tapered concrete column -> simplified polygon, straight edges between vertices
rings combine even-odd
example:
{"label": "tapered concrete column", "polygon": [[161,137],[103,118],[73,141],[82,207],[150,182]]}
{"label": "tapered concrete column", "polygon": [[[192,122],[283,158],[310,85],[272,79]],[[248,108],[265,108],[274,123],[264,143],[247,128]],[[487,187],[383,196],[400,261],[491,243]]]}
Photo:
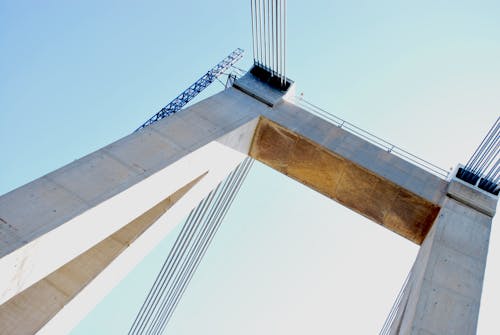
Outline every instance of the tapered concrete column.
{"label": "tapered concrete column", "polygon": [[268,106],[233,88],[224,91],[104,147],[51,173],[0,197],[0,334],[65,334],[89,311],[195,206],[246,157],[260,115]]}
{"label": "tapered concrete column", "polygon": [[399,314],[391,330],[390,334],[420,334],[433,335],[450,334],[463,335],[476,333],[481,296],[492,220],[498,198],[457,180],[452,180],[438,216],[422,245],[413,267],[408,289],[399,308]]}

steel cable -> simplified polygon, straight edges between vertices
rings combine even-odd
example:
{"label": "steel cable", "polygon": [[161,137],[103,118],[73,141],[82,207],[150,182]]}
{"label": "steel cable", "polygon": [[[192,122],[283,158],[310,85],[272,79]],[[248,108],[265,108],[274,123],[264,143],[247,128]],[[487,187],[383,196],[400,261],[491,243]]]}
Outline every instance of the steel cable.
{"label": "steel cable", "polygon": [[480,174],[481,174],[488,165],[490,161],[492,154],[492,149],[495,145],[495,142],[498,142],[498,133],[500,129],[500,125],[498,125],[494,131],[490,135],[485,144],[482,146],[481,153],[475,164],[471,166],[471,170]]}
{"label": "steel cable", "polygon": [[[488,180],[495,180],[498,173],[500,169],[500,160],[497,160],[493,166],[487,174],[485,178]],[[497,155],[498,157],[498,153],[497,151]]]}
{"label": "steel cable", "polygon": [[410,284],[413,271],[413,266],[409,272],[404,281],[402,286],[390,311],[388,316],[385,321],[379,334],[380,335],[389,335],[394,322],[403,302],[403,298],[407,295],[410,288]]}
{"label": "steel cable", "polygon": [[263,25],[263,34],[264,38],[263,42],[264,48],[264,56],[263,61],[264,67],[267,67],[268,50],[267,41],[267,8],[266,10],[267,5],[267,1],[265,0],[263,2],[263,11],[262,11],[264,27]]}
{"label": "steel cable", "polygon": [[500,117],[498,117],[495,122],[474,152],[470,159],[464,167],[458,170],[457,177],[471,184],[476,185],[480,188],[495,195],[499,194],[500,168]]}
{"label": "steel cable", "polygon": [[[189,274],[187,280],[188,284],[191,279],[199,263],[203,257],[215,234],[219,228],[222,221],[227,213],[229,208],[234,200],[236,195],[238,192],[254,160],[250,160],[250,163],[243,173],[242,175],[241,182],[238,182],[232,192],[231,196],[229,200],[225,202],[225,206],[223,210],[221,215],[218,216],[217,222],[214,230],[210,236],[209,240],[207,242],[204,247],[200,257],[197,259],[193,269]],[[175,304],[171,306],[171,308],[164,323],[165,326],[172,315],[171,311],[175,309],[176,305],[182,296],[187,286],[185,284],[179,293],[179,297],[175,300]]]}
{"label": "steel cable", "polygon": [[491,127],[486,136],[485,136],[476,150],[465,166],[465,170],[480,175],[482,175],[491,163],[495,157],[498,150],[498,144],[500,140],[500,118],[497,118],[495,124]]}
{"label": "steel cable", "polygon": [[[155,308],[148,318],[148,322],[143,328],[142,335],[144,333],[144,329],[151,329],[151,324],[150,317],[153,316],[153,320],[155,320],[157,316],[158,312],[158,304],[162,304],[162,301],[165,299],[164,294],[165,288],[169,287],[170,281],[172,277],[172,273],[170,275],[163,279],[162,288],[158,294],[160,294],[159,299],[157,299],[154,306]],[[199,209],[198,214],[191,222],[192,226],[197,226],[200,222],[199,218],[204,216],[202,213],[204,213],[208,207],[206,204],[211,202],[204,198],[203,203],[197,208]],[[214,192],[213,192],[208,196],[213,199]],[[189,243],[191,243],[193,235],[192,234],[190,240],[189,238]],[[178,262],[175,268],[175,270],[178,266]],[[184,248],[183,254],[186,252]],[[182,256],[179,260],[183,258],[184,254]]]}
{"label": "steel cable", "polygon": [[286,16],[287,18],[286,9],[286,0],[283,0],[283,5],[284,9],[283,14],[283,22],[284,20],[283,29],[283,76],[285,79],[285,81],[287,77],[286,76]]}
{"label": "steel cable", "polygon": [[283,82],[282,69],[282,64],[281,60],[282,48],[281,50],[282,42],[282,33],[281,35],[282,29],[282,14],[281,16],[282,10],[282,0],[279,0],[278,3],[277,17],[278,25],[278,34],[277,38],[278,42],[278,51],[277,58],[278,66],[278,70],[280,78],[280,83],[283,87],[284,80]]}
{"label": "steel cable", "polygon": [[267,2],[267,32],[266,30],[267,36],[268,49],[267,60],[267,66],[269,69],[272,68],[271,61],[271,49],[272,45],[271,38],[271,22],[270,17],[271,13],[270,6],[270,0],[266,0]]}
{"label": "steel cable", "polygon": [[[181,253],[184,248],[178,246],[185,246],[186,240],[186,236],[192,236],[191,233],[197,222],[200,214],[204,209],[207,202],[205,198],[200,205],[196,207],[194,211],[194,215],[190,215],[184,226],[187,227],[184,234],[180,234],[174,245],[171,252],[165,261],[164,266],[160,272],[160,275],[156,278],[160,278],[160,283],[158,287],[156,285],[153,298],[153,307],[150,307],[145,322],[149,322],[151,314],[158,302],[158,291],[163,292],[165,288],[164,278],[168,278],[171,272],[173,263],[175,264]],[[214,195],[212,193],[206,198],[209,198]],[[138,334],[142,334],[142,331]]]}
{"label": "steel cable", "polygon": [[[157,276],[154,283],[149,292],[146,299],[141,307],[140,311],[136,317],[132,326],[129,332],[130,335],[136,332],[137,328],[143,321],[146,312],[144,311],[149,311],[152,297],[156,294],[153,292],[155,292],[162,279],[162,276]],[[169,262],[172,258],[172,255],[177,253],[177,249],[184,237],[185,233],[189,228],[189,224],[185,224],[182,228],[180,233],[174,244],[174,245],[169,254],[160,271],[160,274],[164,273],[165,269],[169,266]],[[191,211],[186,222],[189,222],[195,211]]]}
{"label": "steel cable", "polygon": [[272,72],[276,74],[276,68],[275,59],[274,55],[275,55],[277,51],[275,47],[275,15],[274,17],[275,7],[274,9],[275,1],[273,0],[270,3],[271,10],[270,11],[271,21],[270,19],[271,25],[271,30],[270,28],[271,38],[271,43],[272,45],[271,49],[272,51],[271,55],[272,59],[271,60],[271,64]]}
{"label": "steel cable", "polygon": [[[174,308],[177,304],[196,268],[199,263],[219,226],[225,212],[227,211],[228,205],[231,200],[228,201],[228,191],[231,192],[229,199],[234,198],[234,191],[235,185],[241,185],[241,172],[234,175],[236,176],[235,181],[230,183],[219,196],[220,201],[212,207],[210,215],[206,222],[214,222],[209,228],[208,233],[203,235],[203,239],[199,240],[200,243],[197,244],[195,252],[196,257],[190,257],[190,263],[184,272],[183,270],[183,275],[181,279],[182,285],[177,285],[175,290],[173,291],[174,295],[170,301],[166,311],[163,315],[163,319],[160,325],[160,331],[164,328],[170,317]],[[157,330],[154,334],[158,334]],[[243,169],[237,169],[240,171]]]}
{"label": "steel cable", "polygon": [[468,170],[472,168],[472,166],[476,164],[477,158],[481,156],[484,150],[485,146],[489,139],[495,127],[494,125],[492,128],[490,128],[487,134],[483,139],[480,144],[476,149],[471,157],[465,166]]}
{"label": "steel cable", "polygon": [[251,6],[252,42],[254,49],[254,64],[269,72],[272,77],[278,78],[282,86],[286,83],[286,69],[285,65],[286,59],[286,0],[251,0],[250,8]]}
{"label": "steel cable", "polygon": [[262,28],[261,3],[262,0],[256,0],[256,1],[258,5],[257,17],[259,25],[258,24],[258,28],[256,32],[257,35],[259,40],[258,47],[259,63],[262,63],[262,52],[263,48],[262,43]]}
{"label": "steel cable", "polygon": [[492,144],[488,147],[488,151],[487,153],[484,157],[484,159],[483,163],[479,166],[479,170],[481,171],[481,174],[489,168],[497,155],[497,152],[494,151],[494,147],[498,146],[496,144],[498,143],[490,143]]}
{"label": "steel cable", "polygon": [[493,177],[492,178],[494,183],[498,185],[498,184],[500,181],[500,169],[497,169]]}
{"label": "steel cable", "polygon": [[275,58],[275,63],[276,71],[279,75],[280,79],[281,78],[280,67],[278,59],[279,59],[279,52],[280,54],[279,45],[279,2],[281,1],[276,0],[275,5],[275,45],[276,49]]}
{"label": "steel cable", "polygon": [[234,175],[235,177],[234,181],[229,184],[224,191],[224,193],[220,195],[221,201],[212,207],[211,214],[207,221],[209,223],[214,222],[209,228],[207,233],[203,235],[203,239],[200,239],[195,251],[195,256],[190,258],[190,262],[183,274],[181,280],[181,284],[177,286],[166,310],[163,314],[163,318],[157,331],[152,334],[161,334],[169,320],[173,311],[178,303],[199,264],[215,235],[232,202],[248,171],[249,166],[248,161],[252,161],[251,159],[247,159],[242,165],[244,166],[238,169]]}
{"label": "steel cable", "polygon": [[[193,215],[189,215],[183,229],[176,240],[174,245],[157,277],[158,281],[156,279],[152,289],[152,294],[147,297],[146,301],[149,301],[147,309],[143,313],[142,322],[137,326],[135,330],[131,330],[128,334],[143,334],[144,330],[155,310],[161,297],[161,296],[168,286],[171,275],[177,269],[179,261],[182,259],[182,255],[192,239],[197,223],[199,222],[198,217],[205,209],[207,204],[213,196],[211,192],[208,197],[205,199],[192,211]],[[185,226],[187,229],[183,230]]]}
{"label": "steel cable", "polygon": [[221,183],[190,213],[157,277],[132,325],[129,334],[159,334],[163,331],[205,253],[227,212],[253,161],[251,158],[247,158]]}
{"label": "steel cable", "polygon": [[254,21],[255,17],[254,12],[254,0],[251,0],[251,14],[252,32],[252,40],[253,54],[253,58],[256,59],[256,49],[255,36]]}
{"label": "steel cable", "polygon": [[161,320],[163,318],[166,306],[168,305],[172,298],[172,293],[177,286],[181,284],[181,279],[190,261],[195,253],[195,251],[198,247],[200,241],[206,233],[211,221],[204,218],[211,213],[213,208],[220,205],[221,198],[219,192],[226,192],[227,185],[231,183],[235,173],[231,173],[228,179],[223,182],[221,187],[218,187],[214,194],[215,194],[214,198],[216,202],[214,206],[211,202],[207,207],[200,219],[201,224],[201,228],[194,241],[194,244],[190,245],[187,251],[187,255],[183,260],[180,270],[174,276],[171,287],[164,298],[153,321],[152,321],[147,334],[156,334]]}

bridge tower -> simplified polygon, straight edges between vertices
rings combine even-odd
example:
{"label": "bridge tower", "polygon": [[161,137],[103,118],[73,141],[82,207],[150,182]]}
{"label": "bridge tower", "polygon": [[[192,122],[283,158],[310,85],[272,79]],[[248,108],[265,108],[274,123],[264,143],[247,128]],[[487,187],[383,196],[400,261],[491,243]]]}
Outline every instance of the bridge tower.
{"label": "bridge tower", "polygon": [[315,115],[289,99],[293,84],[288,80],[286,86],[277,87],[250,71],[231,87],[188,108],[168,117],[0,197],[1,237],[0,317],[3,334],[52,334],[54,329],[69,329],[157,243],[247,155],[319,192],[413,242],[421,246],[405,289],[386,332],[393,334],[475,334],[492,218],[495,213],[498,196],[487,192],[452,175],[447,179],[420,165],[411,162],[351,131],[347,125],[341,127]]}
{"label": "bridge tower", "polygon": [[[271,5],[269,1],[252,0],[252,29],[259,33],[253,35],[255,67],[225,90],[174,114],[147,124],[138,131],[0,197],[0,334],[56,334],[67,332],[197,205],[248,156],[257,160],[335,201],[420,246],[414,265],[383,330],[382,334],[474,334],[476,330],[492,220],[498,201],[497,184],[489,191],[463,179],[464,166],[449,175],[433,166],[370,135],[342,120],[319,116],[315,106],[293,98],[294,83],[286,76],[285,63],[284,24],[279,15],[266,17],[262,4]],[[277,1],[274,10],[284,14],[283,1]],[[265,46],[267,34],[274,43]]]}

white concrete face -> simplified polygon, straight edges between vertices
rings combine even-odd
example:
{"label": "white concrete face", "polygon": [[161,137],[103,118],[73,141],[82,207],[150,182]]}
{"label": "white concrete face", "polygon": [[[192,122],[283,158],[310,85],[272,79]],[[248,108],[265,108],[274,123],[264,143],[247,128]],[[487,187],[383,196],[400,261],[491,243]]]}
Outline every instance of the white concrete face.
{"label": "white concrete face", "polygon": [[[74,310],[88,310],[130,269],[184,216],[221,180],[245,157],[251,142],[258,116],[267,106],[234,89],[229,89],[161,121],[141,131],[130,135],[89,155],[5,195],[0,198],[0,216],[5,223],[0,229],[0,305],[32,285],[126,225],[187,184],[203,175],[201,181],[190,191],[187,199],[183,199],[170,209],[163,220],[152,227],[110,265],[110,270],[103,271],[77,298],[78,303],[70,303],[58,320],[68,324],[82,316]],[[47,325],[49,333],[58,322],[54,321]]]}
{"label": "white concrete face", "polygon": [[[158,203],[166,197],[206,172],[212,172],[218,181],[243,159],[243,155],[216,142],[212,142],[188,155],[149,177],[131,186],[126,190],[109,199],[104,201],[18,249],[0,259],[0,267],[2,274],[0,278],[1,296],[0,304],[34,283],[114,232]],[[86,189],[91,187],[86,183]]]}
{"label": "white concrete face", "polygon": [[232,153],[228,156],[224,151],[223,156],[219,156],[221,163],[220,168],[210,170],[209,175],[202,177],[200,181],[178,201],[159,219],[141,235],[113,261],[94,279],[80,292],[63,307],[56,316],[43,326],[37,334],[62,334],[69,333],[100,301],[106,295],[148,254],[152,251],[155,246],[164,239],[167,234],[212,190],[244,159],[245,155]]}

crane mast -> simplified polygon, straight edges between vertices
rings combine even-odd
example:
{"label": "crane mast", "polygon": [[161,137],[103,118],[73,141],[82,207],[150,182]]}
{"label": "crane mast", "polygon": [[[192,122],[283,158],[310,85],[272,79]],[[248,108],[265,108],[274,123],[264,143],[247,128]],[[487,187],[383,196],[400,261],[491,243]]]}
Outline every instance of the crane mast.
{"label": "crane mast", "polygon": [[175,113],[182,109],[186,104],[212,83],[229,68],[242,58],[244,51],[238,48],[229,55],[210,70],[163,108],[149,119],[136,130],[137,131],[144,128],[153,123],[159,120]]}

